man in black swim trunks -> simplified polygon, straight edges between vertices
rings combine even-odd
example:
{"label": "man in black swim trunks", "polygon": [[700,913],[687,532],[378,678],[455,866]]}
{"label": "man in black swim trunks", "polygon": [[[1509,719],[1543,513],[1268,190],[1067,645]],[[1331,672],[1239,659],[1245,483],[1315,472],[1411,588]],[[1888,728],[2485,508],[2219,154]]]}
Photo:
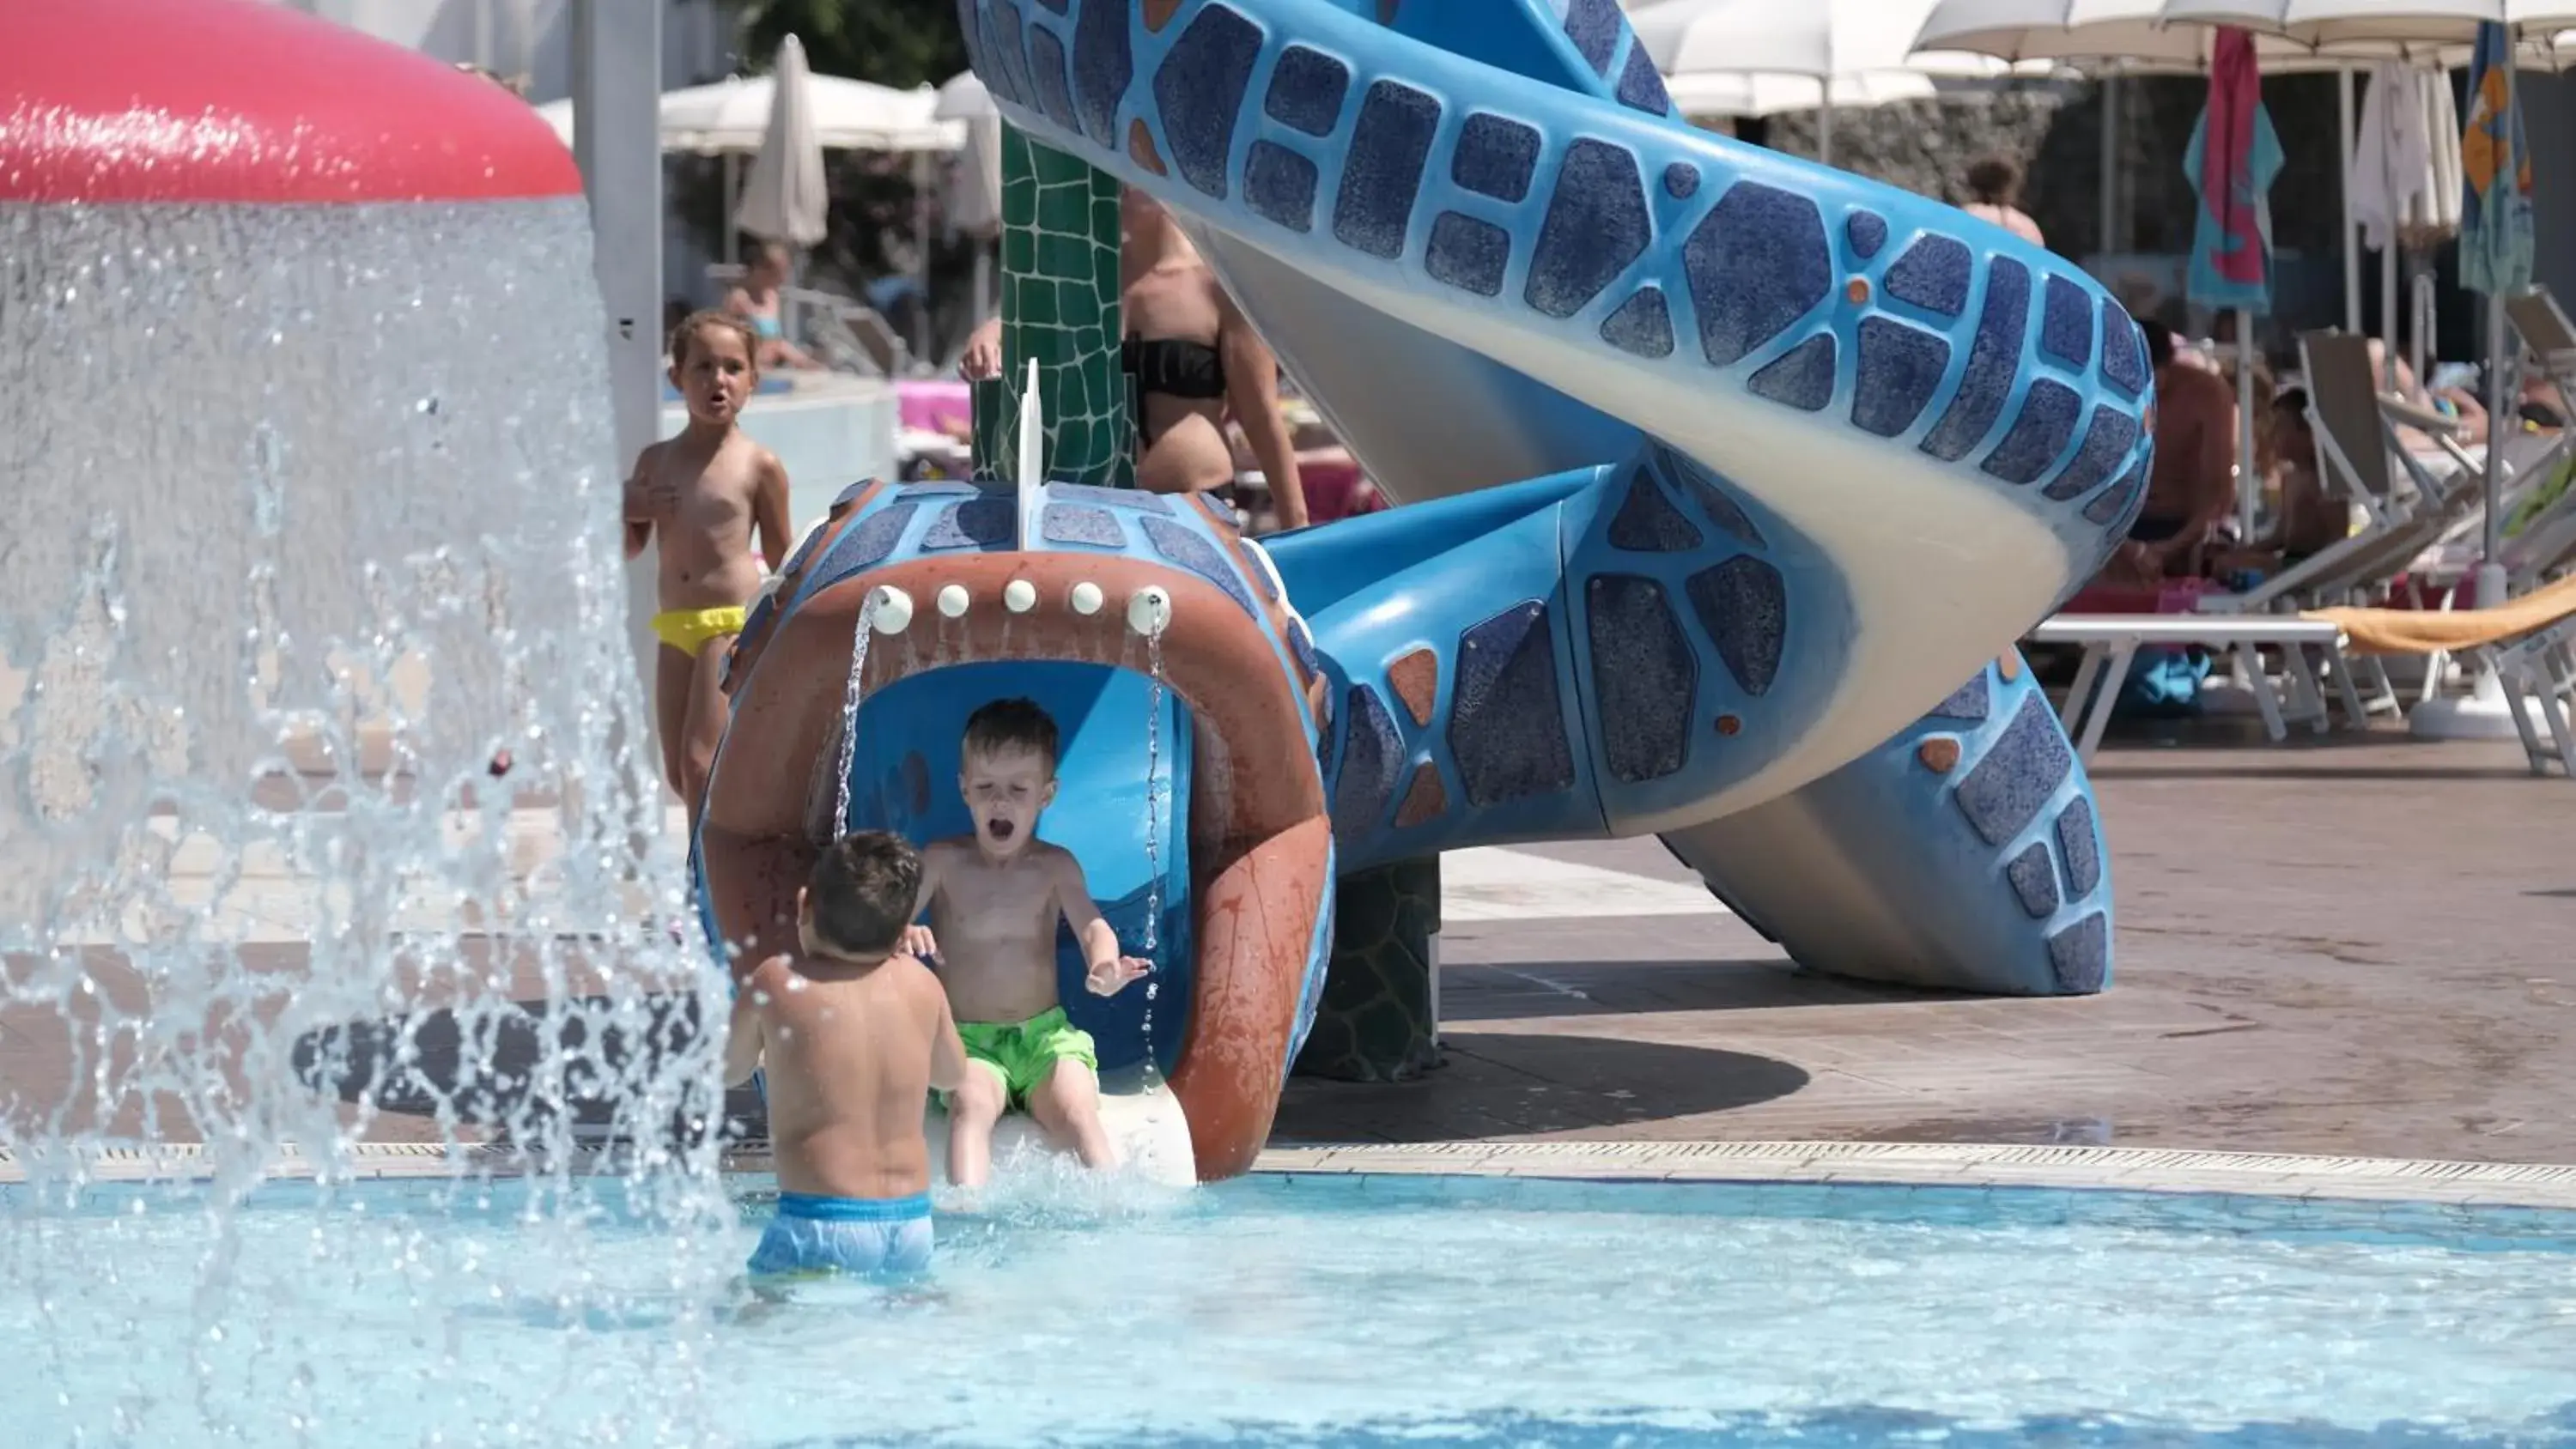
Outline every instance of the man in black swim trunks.
{"label": "man in black swim trunks", "polygon": [[2177,360],[2172,331],[2156,321],[2140,320],[2153,368],[2156,392],[2155,455],[2147,497],[2129,533],[2132,567],[2160,577],[2190,571],[2193,554],[2209,541],[2216,526],[2229,515],[2235,500],[2237,409],[2232,389],[2216,372]]}

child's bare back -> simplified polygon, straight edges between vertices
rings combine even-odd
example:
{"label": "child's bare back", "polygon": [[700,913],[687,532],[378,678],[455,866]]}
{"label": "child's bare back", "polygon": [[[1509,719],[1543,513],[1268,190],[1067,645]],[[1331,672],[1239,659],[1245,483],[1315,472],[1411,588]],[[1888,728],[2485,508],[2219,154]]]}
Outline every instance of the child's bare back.
{"label": "child's bare back", "polygon": [[927,1266],[933,1248],[924,1118],[931,1089],[956,1090],[966,1079],[966,1059],[939,983],[919,961],[897,950],[913,914],[923,867],[912,846],[888,832],[874,831],[846,835],[821,849],[796,904],[800,950],[763,959],[739,979],[725,1046],[725,1080],[737,1086],[762,1075],[779,1187],[779,1206],[748,1266],[756,1278],[826,1273],[909,1273]]}
{"label": "child's bare back", "polygon": [[801,954],[775,956],[754,969],[741,985],[759,1015],[771,1140],[780,1187],[785,1191],[863,1199],[899,1197],[927,1190],[930,1168],[922,1125],[933,1080],[954,1078],[963,1061],[941,1062],[956,1047],[947,1000],[938,979],[919,960],[900,954],[868,966]]}

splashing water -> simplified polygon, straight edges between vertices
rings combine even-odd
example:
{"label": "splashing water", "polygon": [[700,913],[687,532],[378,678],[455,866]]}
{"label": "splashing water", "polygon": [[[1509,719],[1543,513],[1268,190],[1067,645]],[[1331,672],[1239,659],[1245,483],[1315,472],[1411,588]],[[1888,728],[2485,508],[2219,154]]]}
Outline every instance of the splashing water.
{"label": "splashing water", "polygon": [[[0,207],[0,374],[19,406],[0,443],[15,514],[0,543],[0,847],[0,1164],[28,1181],[0,1188],[0,1293],[55,1314],[108,1308],[24,1379],[84,1435],[142,1442],[295,1442],[312,1434],[310,1383],[273,1334],[301,1285],[241,1272],[237,1208],[273,1169],[312,1177],[310,1272],[352,1273],[395,1250],[338,1188],[367,1168],[360,1143],[413,1142],[470,1197],[500,1173],[531,1173],[521,1230],[544,1242],[578,1298],[599,1206],[669,1223],[668,1285],[692,1295],[734,1267],[715,1167],[713,1043],[698,1028],[723,1002],[703,945],[672,942],[644,922],[687,914],[644,744],[650,732],[626,636],[603,337],[583,202],[577,198],[474,205]],[[597,1340],[568,1351],[550,1392],[474,1397],[443,1421],[466,1442],[702,1439],[714,1428],[686,1315],[661,1342]],[[47,1226],[139,1172],[203,1178],[204,1190],[146,1198],[205,1222],[186,1313],[112,1310],[142,1295],[90,1236]],[[416,1314],[504,1293],[497,1271],[471,1257],[403,1262]],[[458,1371],[465,1348],[432,1335],[386,1387],[411,1398]],[[617,1385],[631,1414],[613,1425],[554,1408],[566,1392]],[[144,1365],[186,1363],[188,1393],[142,1389]]]}
{"label": "splashing water", "polygon": [[835,839],[850,829],[852,797],[852,775],[866,661],[878,604],[878,592],[872,588],[864,597],[855,622],[840,722],[841,728],[836,771],[836,803],[825,839]]}
{"label": "splashing water", "polygon": [[[1148,877],[1145,923],[1141,954],[1153,962],[1159,941],[1163,903],[1163,877],[1160,860],[1160,807],[1162,799],[1161,724],[1167,695],[1162,653],[1163,625],[1157,621],[1147,634],[1150,687],[1147,715],[1147,746],[1145,847]],[[1153,1035],[1153,1011],[1158,993],[1160,973],[1157,964],[1144,979],[1145,1003],[1139,1024],[1145,1047],[1145,1080],[1149,1087],[1159,1078],[1159,1063]]]}

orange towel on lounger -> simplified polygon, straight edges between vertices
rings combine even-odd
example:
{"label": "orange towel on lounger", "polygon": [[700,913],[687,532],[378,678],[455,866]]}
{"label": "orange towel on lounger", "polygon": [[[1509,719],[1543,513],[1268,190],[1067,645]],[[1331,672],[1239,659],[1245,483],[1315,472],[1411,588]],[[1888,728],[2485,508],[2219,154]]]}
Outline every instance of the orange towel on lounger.
{"label": "orange towel on lounger", "polygon": [[2348,607],[2306,611],[2302,617],[2336,623],[2344,629],[2353,651],[2372,654],[2416,654],[2467,649],[2504,641],[2545,628],[2576,612],[2576,576],[2570,576],[2492,609],[2438,611]]}

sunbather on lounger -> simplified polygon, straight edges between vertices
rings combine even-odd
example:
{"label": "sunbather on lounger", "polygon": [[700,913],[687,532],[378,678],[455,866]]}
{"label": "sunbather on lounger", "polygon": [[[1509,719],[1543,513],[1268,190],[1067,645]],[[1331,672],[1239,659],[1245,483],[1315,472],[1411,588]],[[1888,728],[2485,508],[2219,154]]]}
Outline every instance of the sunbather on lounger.
{"label": "sunbather on lounger", "polygon": [[2191,573],[2213,530],[2233,509],[2237,421],[2234,389],[2216,373],[2176,361],[2173,333],[2157,321],[2140,322],[2156,375],[2155,458],[2146,499],[2128,537],[2134,550],[2126,566],[2157,576]]}
{"label": "sunbather on lounger", "polygon": [[2328,494],[2318,464],[2315,440],[2306,415],[2307,395],[2303,388],[2291,388],[2281,393],[2272,403],[2266,425],[2273,460],[2272,475],[2278,490],[2277,523],[2270,536],[2251,545],[2219,553],[2207,561],[2208,574],[2221,580],[2250,569],[2270,573],[2282,571],[2346,538],[2350,531],[2350,509]]}

